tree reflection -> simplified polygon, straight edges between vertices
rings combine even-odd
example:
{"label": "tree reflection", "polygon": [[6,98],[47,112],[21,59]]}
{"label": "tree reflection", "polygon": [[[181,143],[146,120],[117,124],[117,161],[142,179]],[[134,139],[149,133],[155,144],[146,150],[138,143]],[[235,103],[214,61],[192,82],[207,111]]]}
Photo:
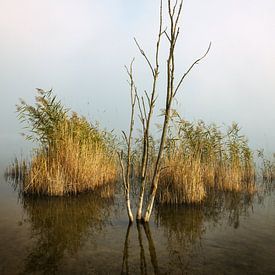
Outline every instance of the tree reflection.
{"label": "tree reflection", "polygon": [[129,274],[129,244],[129,240],[130,232],[132,224],[130,222],[127,228],[125,239],[123,252],[123,256],[122,269],[121,274]]}
{"label": "tree reflection", "polygon": [[[160,274],[158,264],[156,251],[149,224],[148,223],[142,224],[144,223],[137,222],[137,226],[138,240],[140,252],[139,264],[140,268],[140,274],[148,274],[148,266],[146,260],[144,245],[143,238],[143,230],[146,237],[148,243],[148,247],[150,258],[151,264],[153,268],[154,274]],[[129,225],[126,232],[123,253],[123,258],[122,269],[121,274],[130,274],[129,269],[129,240],[130,232],[132,227],[130,223]],[[136,270],[135,273],[137,273]]]}
{"label": "tree reflection", "polygon": [[156,251],[153,239],[151,233],[149,223],[144,223],[143,226],[148,243],[149,246],[149,250],[151,262],[152,265],[154,270],[154,274],[159,274],[159,271],[157,257]]}
{"label": "tree reflection", "polygon": [[[204,204],[189,206],[178,206],[158,205],[155,209],[155,222],[158,227],[153,230],[163,230],[163,235],[157,237],[158,241],[165,242],[167,246],[167,251],[157,252],[149,223],[144,224],[140,223],[136,224],[139,253],[139,266],[141,274],[159,274],[160,271],[157,253],[161,253],[161,256],[165,255],[166,267],[166,272],[185,274],[196,269],[194,262],[197,257],[201,257],[205,253],[201,253],[204,246],[202,240],[206,230],[212,231],[215,227],[224,226],[231,226],[234,228],[238,228],[242,216],[249,215],[253,209],[253,205],[255,194],[227,192],[218,192],[214,191]],[[128,274],[132,273],[131,267],[136,262],[130,262],[130,255],[137,255],[138,251],[131,251],[130,240],[132,240],[132,226],[129,225],[126,232],[123,253],[122,269],[121,274]],[[146,257],[150,256],[150,261]],[[136,269],[133,273],[138,273]]]}
{"label": "tree reflection", "polygon": [[66,253],[73,256],[85,242],[89,236],[89,238],[95,233],[102,231],[106,224],[111,211],[110,208],[113,202],[109,199],[103,199],[98,197],[94,194],[83,194],[75,197],[44,197],[40,198],[26,197],[21,197],[23,208],[28,217],[27,221],[31,226],[31,234],[34,241],[34,246],[25,260],[25,273],[35,273],[54,274],[59,270],[61,261]]}
{"label": "tree reflection", "polygon": [[138,222],[137,224],[138,238],[140,250],[140,268],[141,274],[147,274],[147,266],[146,261],[145,252],[143,244],[142,227],[141,223]]}

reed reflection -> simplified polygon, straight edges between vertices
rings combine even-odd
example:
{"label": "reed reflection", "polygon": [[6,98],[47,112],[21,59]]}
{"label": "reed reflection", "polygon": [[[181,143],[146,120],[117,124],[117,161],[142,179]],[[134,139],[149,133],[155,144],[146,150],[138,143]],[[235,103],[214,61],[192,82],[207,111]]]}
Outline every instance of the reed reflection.
{"label": "reed reflection", "polygon": [[34,241],[34,246],[25,260],[25,273],[36,273],[53,274],[58,272],[61,261],[65,254],[75,255],[89,237],[89,241],[93,241],[93,234],[98,233],[104,229],[108,222],[108,218],[110,214],[113,201],[109,199],[103,199],[93,194],[84,194],[74,197],[55,197],[51,198],[47,197],[38,198],[22,197],[21,200],[24,210],[28,217],[27,221],[31,227],[31,234]]}
{"label": "reed reflection", "polygon": [[208,198],[204,204],[189,206],[179,206],[157,205],[155,219],[158,226],[166,229],[169,238],[174,238],[178,241],[187,242],[191,243],[199,239],[204,233],[207,225],[211,225],[216,226],[224,222],[225,222],[230,226],[238,227],[240,223],[240,216],[247,215],[253,210],[253,206],[255,194],[240,193],[232,192],[213,192],[208,197]]}
{"label": "reed reflection", "polygon": [[221,192],[213,191],[209,196],[202,208],[205,217],[205,221],[212,223],[215,227],[217,224],[226,222],[227,225],[232,226],[237,229],[240,224],[240,216],[248,216],[253,210],[253,206],[257,193],[249,193],[243,192],[245,193],[233,192]]}
{"label": "reed reflection", "polygon": [[204,204],[189,206],[174,206],[160,205],[156,208],[155,221],[159,229],[162,228],[167,239],[167,248],[169,252],[169,262],[170,270],[167,272],[177,272],[185,274],[196,267],[189,267],[194,263],[194,259],[200,255],[203,255],[202,250],[203,248],[201,240],[207,229],[213,230],[212,229],[223,225],[227,226],[231,226],[237,229],[240,224],[240,216],[248,216],[253,210],[254,199],[256,194],[252,194],[231,192],[212,192]]}

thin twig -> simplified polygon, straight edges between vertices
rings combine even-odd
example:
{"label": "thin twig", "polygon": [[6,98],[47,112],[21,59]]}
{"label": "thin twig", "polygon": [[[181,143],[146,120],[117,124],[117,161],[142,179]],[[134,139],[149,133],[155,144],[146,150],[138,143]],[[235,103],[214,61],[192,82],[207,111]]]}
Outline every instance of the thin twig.
{"label": "thin twig", "polygon": [[198,64],[201,60],[205,58],[209,52],[211,47],[211,42],[210,42],[207,50],[203,56],[199,58],[194,62],[193,63],[186,72],[181,78],[177,86],[173,95],[174,98],[176,94],[182,83],[185,78],[190,72],[196,64]]}
{"label": "thin twig", "polygon": [[144,57],[148,64],[153,75],[153,77],[155,73],[154,72],[153,66],[152,65],[150,61],[144,51],[140,46],[135,37],[134,40],[140,52]]}

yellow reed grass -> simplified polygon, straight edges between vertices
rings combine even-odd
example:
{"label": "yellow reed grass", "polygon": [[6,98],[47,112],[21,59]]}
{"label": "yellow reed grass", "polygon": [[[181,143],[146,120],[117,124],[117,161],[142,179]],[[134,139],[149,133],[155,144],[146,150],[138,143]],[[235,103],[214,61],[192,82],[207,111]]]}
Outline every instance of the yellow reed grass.
{"label": "yellow reed grass", "polygon": [[67,194],[74,194],[91,190],[101,190],[105,196],[111,195],[113,189],[106,186],[116,183],[117,177],[117,166],[116,159],[113,147],[114,143],[113,137],[105,131],[101,131],[96,127],[88,122],[84,117],[79,117],[75,112],[71,112],[62,105],[53,94],[52,90],[48,91],[37,89],[37,96],[35,97],[36,105],[29,105],[22,99],[17,107],[18,117],[20,121],[27,125],[26,128],[30,131],[25,134],[26,138],[38,142],[39,146],[34,153],[29,164],[24,166],[24,173],[19,172],[23,166],[20,169],[18,162],[14,164],[12,169],[16,175],[20,173],[22,186],[22,192],[27,193],[44,194],[54,196],[59,196]]}
{"label": "yellow reed grass", "polygon": [[205,187],[203,181],[203,172],[201,164],[199,159],[186,158],[182,158],[181,154],[177,154],[170,158],[166,158],[164,161],[164,168],[161,173],[160,177],[160,181],[159,188],[157,196],[157,201],[161,203],[173,204],[192,203],[199,203],[205,198],[206,194]]}
{"label": "yellow reed grass", "polygon": [[27,193],[34,193],[52,195],[61,195],[81,192],[85,191],[98,189],[105,185],[116,183],[117,175],[115,155],[105,147],[102,141],[98,142],[87,139],[82,139],[80,131],[71,131],[68,121],[63,121],[56,129],[52,144],[47,149],[38,149],[32,159],[31,164],[24,180],[23,191]]}
{"label": "yellow reed grass", "polygon": [[160,175],[160,182],[157,200],[161,203],[176,204],[189,203],[199,203],[203,201],[207,195],[208,190],[215,189],[224,191],[245,192],[255,192],[255,171],[252,153],[248,146],[246,138],[239,134],[239,128],[237,124],[232,124],[225,135],[214,125],[207,126],[204,122],[192,123],[184,121],[179,121],[179,127],[178,136],[172,138],[167,144],[166,155],[163,161],[164,168]]}

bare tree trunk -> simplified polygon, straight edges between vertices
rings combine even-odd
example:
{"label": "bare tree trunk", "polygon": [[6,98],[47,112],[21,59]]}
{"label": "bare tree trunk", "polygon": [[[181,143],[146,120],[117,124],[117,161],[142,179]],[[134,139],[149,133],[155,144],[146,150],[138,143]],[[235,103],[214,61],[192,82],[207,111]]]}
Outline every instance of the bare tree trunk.
{"label": "bare tree trunk", "polygon": [[151,95],[150,99],[146,92],[146,97],[148,101],[148,106],[149,108],[147,116],[146,114],[146,110],[143,98],[142,99],[142,107],[140,101],[139,102],[140,116],[142,121],[143,129],[143,149],[141,169],[141,177],[140,192],[137,212],[136,217],[138,221],[142,219],[142,212],[144,195],[146,182],[146,178],[148,166],[149,152],[149,146],[150,126],[156,99],[156,93],[157,83],[159,72],[159,52],[161,37],[164,33],[162,30],[162,0],[161,0],[160,5],[160,20],[158,38],[156,45],[155,62],[155,66],[154,70],[150,62],[145,53],[141,48],[136,40],[135,41],[141,53],[146,60],[151,70],[153,77],[153,82]]}
{"label": "bare tree trunk", "polygon": [[134,221],[133,214],[131,208],[131,203],[130,198],[129,191],[127,191],[126,198],[125,197],[126,201],[127,213],[129,218],[129,222],[132,223]]}
{"label": "bare tree trunk", "polygon": [[129,222],[132,223],[134,219],[133,216],[131,207],[130,194],[130,181],[132,154],[131,147],[133,130],[134,126],[134,120],[135,106],[137,98],[136,88],[134,83],[133,76],[133,62],[132,60],[129,71],[127,67],[126,68],[130,80],[129,82],[131,90],[131,110],[130,125],[129,134],[128,139],[124,131],[123,135],[127,145],[127,161],[126,172],[125,170],[123,162],[123,153],[122,151],[119,155],[120,164],[122,172],[124,191],[126,204],[127,212],[129,218]]}
{"label": "bare tree trunk", "polygon": [[[125,170],[123,162],[123,152],[121,152],[120,156],[119,154],[120,165],[121,167],[123,180],[124,190],[125,199],[127,212],[130,224],[131,223],[132,223],[134,219],[133,216],[131,208],[130,193],[130,180],[128,177],[128,173],[125,173]],[[127,167],[130,167],[130,166],[127,165]],[[128,169],[130,168],[126,168]]]}
{"label": "bare tree trunk", "polygon": [[171,2],[172,1],[168,0],[168,6],[170,21],[170,37],[166,34],[170,43],[170,47],[169,54],[167,62],[167,81],[166,102],[165,115],[162,129],[162,133],[161,138],[159,150],[157,158],[155,165],[154,173],[151,185],[151,189],[149,199],[144,217],[144,221],[148,222],[150,218],[155,198],[158,185],[160,169],[161,167],[161,161],[164,148],[166,142],[167,132],[168,124],[169,126],[171,106],[173,98],[174,76],[174,51],[177,38],[177,34],[178,30],[177,26],[178,20],[182,7],[183,1],[181,1],[176,19],[176,22],[174,22],[175,11],[177,6],[177,2],[175,5],[172,12]]}
{"label": "bare tree trunk", "polygon": [[143,144],[143,153],[142,157],[141,174],[140,192],[138,205],[136,217],[137,220],[141,220],[142,216],[142,211],[144,195],[146,182],[147,171],[148,167],[149,149],[149,131],[151,119],[153,112],[154,103],[155,99],[156,86],[157,78],[157,73],[154,77],[153,88],[150,103],[148,116],[146,120],[146,123],[144,131]]}
{"label": "bare tree trunk", "polygon": [[145,221],[143,222],[149,222],[152,211],[155,198],[158,185],[160,169],[161,167],[161,159],[164,147],[166,141],[167,129],[169,121],[170,111],[171,106],[170,106],[165,115],[161,140],[159,151],[155,166],[154,173],[151,185],[151,189],[148,202],[143,220]]}
{"label": "bare tree trunk", "polygon": [[136,218],[137,221],[141,220],[142,216],[142,211],[144,195],[146,182],[146,174],[147,170],[146,168],[148,164],[148,142],[146,138],[144,136],[144,143],[143,145],[144,149],[143,151],[147,153],[143,153],[142,162],[141,174],[140,193],[139,198],[137,211]]}

